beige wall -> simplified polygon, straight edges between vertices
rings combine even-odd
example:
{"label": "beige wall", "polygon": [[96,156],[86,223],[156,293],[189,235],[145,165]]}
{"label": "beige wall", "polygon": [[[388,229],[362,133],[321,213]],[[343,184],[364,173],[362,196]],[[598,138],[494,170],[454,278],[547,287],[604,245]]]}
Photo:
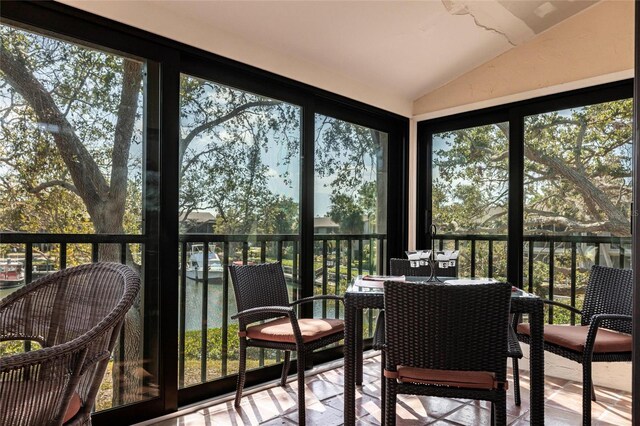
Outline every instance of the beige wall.
{"label": "beige wall", "polygon": [[458,78],[414,101],[413,115],[419,120],[508,102],[629,77],[633,77],[633,64],[634,10],[633,1],[605,0],[598,4],[546,31],[530,41],[512,49]]}

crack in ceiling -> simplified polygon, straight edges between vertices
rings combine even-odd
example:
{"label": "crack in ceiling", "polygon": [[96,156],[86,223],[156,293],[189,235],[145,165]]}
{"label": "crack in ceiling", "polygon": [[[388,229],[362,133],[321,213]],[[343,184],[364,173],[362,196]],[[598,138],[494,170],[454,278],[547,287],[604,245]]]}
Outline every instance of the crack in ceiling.
{"label": "crack in ceiling", "polygon": [[503,37],[513,48],[536,35],[534,31],[523,21],[511,13],[496,2],[485,2],[481,3],[465,0],[440,0],[449,14],[458,16],[467,15],[472,17],[476,26],[484,30],[496,33]]}

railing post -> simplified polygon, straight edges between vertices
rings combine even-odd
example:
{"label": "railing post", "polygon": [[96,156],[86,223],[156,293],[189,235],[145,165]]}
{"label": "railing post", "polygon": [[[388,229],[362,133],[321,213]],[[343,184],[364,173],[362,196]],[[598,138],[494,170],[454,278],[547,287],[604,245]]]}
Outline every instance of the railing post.
{"label": "railing post", "polygon": [[[552,239],[549,244],[549,286],[548,299],[553,301],[554,295],[554,288],[555,270],[554,272],[555,264],[555,243]],[[553,306],[549,304],[548,313],[548,323],[553,325]]]}
{"label": "railing post", "polygon": [[535,241],[533,239],[529,239],[529,262],[528,269],[529,267],[528,288],[528,292],[533,293],[534,273],[534,265],[535,261],[534,254]]}
{"label": "railing post", "polygon": [[[335,270],[335,283],[334,294],[338,296],[339,292],[341,275],[341,238],[336,238]],[[334,315],[336,319],[339,318],[339,308],[337,300],[335,303],[335,310]]]}
{"label": "railing post", "polygon": [[493,240],[489,240],[488,243],[488,277],[491,278],[493,277]]}
{"label": "railing post", "polygon": [[475,277],[476,261],[476,240],[472,238],[471,243],[471,277]]}
{"label": "railing post", "polygon": [[[223,280],[222,293],[222,320],[220,334],[221,332],[221,376],[226,376],[228,373],[228,345],[229,323],[229,280]],[[226,271],[228,269],[224,266],[223,275]]]}
{"label": "railing post", "polygon": [[[327,294],[328,268],[327,269],[328,245],[328,241],[323,239],[322,244],[322,294]],[[327,311],[327,305],[326,300],[322,300],[322,311],[323,317],[326,317]]]}
{"label": "railing post", "polygon": [[[577,259],[577,247],[576,242],[572,242],[571,247],[571,275],[570,279],[571,281],[570,294],[571,302],[571,306],[575,307],[576,303],[576,281]],[[570,321],[571,325],[575,325],[575,313],[571,311],[570,316]]]}

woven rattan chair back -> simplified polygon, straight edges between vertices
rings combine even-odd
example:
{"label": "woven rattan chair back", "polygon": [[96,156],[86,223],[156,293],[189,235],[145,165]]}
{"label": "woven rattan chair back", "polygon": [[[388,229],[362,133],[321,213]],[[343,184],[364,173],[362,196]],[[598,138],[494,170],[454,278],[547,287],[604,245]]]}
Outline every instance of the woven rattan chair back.
{"label": "woven rattan chair back", "polygon": [[[397,258],[392,258],[390,261],[390,274],[396,276],[404,275],[407,276],[421,276],[426,277],[430,276],[431,270],[431,266],[425,265],[414,267],[411,266],[411,261],[407,259]],[[455,277],[455,268],[445,268],[447,269],[435,268],[439,277]]]}
{"label": "woven rattan chair back", "polygon": [[394,258],[390,258],[390,274],[394,276],[403,276],[401,275],[410,276],[430,276],[431,270],[430,266],[426,265],[414,267],[412,267],[408,259]]}
{"label": "woven rattan chair back", "polygon": [[[284,273],[280,262],[253,265],[230,265],[229,268],[233,284],[238,312],[254,308],[268,306],[289,306],[289,301],[288,292]],[[251,315],[238,320],[242,328],[248,324],[258,321],[274,318],[278,316],[272,313],[259,313],[261,314]]]}
{"label": "woven rattan chair back", "polygon": [[[621,269],[599,266],[593,266],[590,275],[585,295],[582,312],[581,321],[581,325],[588,325],[594,315],[606,313],[611,314],[632,315],[633,285],[632,269]],[[630,334],[632,333],[632,322],[626,321],[604,320],[601,326],[605,328]]]}
{"label": "woven rattan chair back", "polygon": [[386,340],[386,369],[394,372],[399,365],[410,367],[447,370],[483,371],[494,372],[498,381],[505,381],[511,286],[506,283],[499,283],[468,285],[445,285],[438,283],[411,283],[385,282]]}
{"label": "woven rattan chair back", "polygon": [[78,266],[59,271],[28,284],[0,301],[0,340],[30,340],[38,342],[44,348],[26,353],[3,357],[0,361],[0,413],[5,413],[0,417],[8,424],[33,425],[60,425],[68,403],[74,393],[79,395],[82,407],[70,424],[91,424],[91,414],[97,393],[126,314],[136,299],[140,286],[139,277],[129,266],[104,262]]}

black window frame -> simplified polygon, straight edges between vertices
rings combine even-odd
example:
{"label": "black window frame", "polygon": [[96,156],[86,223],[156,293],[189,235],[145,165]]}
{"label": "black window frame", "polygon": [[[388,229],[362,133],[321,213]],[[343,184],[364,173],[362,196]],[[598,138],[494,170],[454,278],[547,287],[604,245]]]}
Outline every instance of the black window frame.
{"label": "black window frame", "polygon": [[[300,279],[303,284],[303,296],[311,295],[313,279],[313,151],[315,113],[319,113],[389,133],[389,158],[387,232],[388,238],[385,263],[389,258],[401,256],[408,246],[408,180],[409,118],[266,71],[151,33],[55,2],[3,1],[0,10],[0,22],[57,37],[68,38],[105,50],[141,58],[149,62],[144,102],[151,107],[145,130],[148,143],[154,142],[147,150],[146,170],[156,172],[145,197],[152,193],[159,194],[159,209],[145,209],[145,232],[149,232],[145,245],[146,278],[155,280],[159,291],[154,295],[160,302],[146,307],[157,310],[160,319],[159,335],[152,337],[159,350],[158,367],[159,397],[99,412],[93,416],[93,423],[97,426],[123,422],[134,423],[174,412],[182,406],[234,390],[236,379],[232,376],[178,390],[178,229],[178,185],[179,85],[181,72],[302,106],[301,207]],[[247,384],[264,382],[279,377],[279,366],[272,366],[247,373]],[[341,357],[339,348],[319,353],[316,359],[320,361]]]}
{"label": "black window frame", "polygon": [[418,122],[417,127],[417,169],[416,238],[416,247],[431,247],[431,241],[427,232],[431,225],[432,195],[431,197],[433,159],[432,154],[432,136],[438,133],[501,122],[509,122],[509,191],[507,255],[507,280],[522,289],[523,283],[523,267],[524,163],[524,119],[528,116],[617,100],[633,98],[633,79],[618,81],[570,91],[487,108]]}

